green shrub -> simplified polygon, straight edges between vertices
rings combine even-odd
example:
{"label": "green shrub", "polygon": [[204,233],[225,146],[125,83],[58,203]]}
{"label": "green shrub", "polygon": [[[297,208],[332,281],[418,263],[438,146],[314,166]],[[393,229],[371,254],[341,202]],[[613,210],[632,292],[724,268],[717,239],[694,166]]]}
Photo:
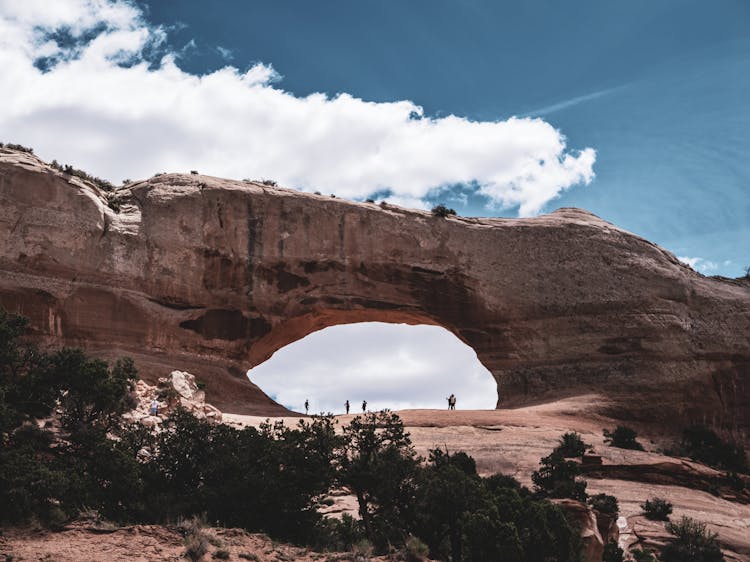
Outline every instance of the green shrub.
{"label": "green shrub", "polygon": [[565,458],[569,458],[582,457],[589,445],[584,442],[580,434],[576,432],[567,432],[560,437],[559,444],[555,450],[561,454]]}
{"label": "green shrub", "polygon": [[208,550],[208,542],[204,536],[200,535],[190,535],[184,538],[185,550],[185,556],[193,562],[196,562],[202,560]]}
{"label": "green shrub", "polygon": [[422,562],[429,554],[429,548],[418,538],[411,535],[405,540],[405,557],[408,562]]}
{"label": "green shrub", "polygon": [[651,520],[667,521],[668,520],[673,508],[672,504],[666,500],[658,497],[655,497],[640,505],[646,517]]}
{"label": "green shrub", "polygon": [[372,543],[366,539],[362,539],[356,543],[352,547],[352,552],[358,557],[363,559],[368,560],[372,554],[374,549]]}
{"label": "green shrub", "polygon": [[720,562],[724,561],[717,539],[717,535],[708,531],[705,524],[684,516],[678,523],[667,523],[666,528],[675,538],[664,547],[660,557],[662,562]]}
{"label": "green shrub", "polygon": [[611,446],[624,449],[637,450],[643,451],[644,449],[642,445],[636,440],[637,436],[636,431],[629,427],[625,426],[617,426],[615,430],[611,432],[605,429],[603,432],[605,438],[605,442]]}
{"label": "green shrub", "polygon": [[228,550],[224,549],[220,549],[220,550],[215,551],[212,556],[214,559],[223,560],[229,560],[230,558],[230,553]]}
{"label": "green shrub", "polygon": [[27,147],[19,144],[11,143],[0,143],[0,148],[5,148],[31,154],[35,153],[34,152],[33,148]]}
{"label": "green shrub", "polygon": [[78,177],[83,180],[93,184],[101,189],[105,191],[113,191],[116,187],[108,181],[98,177],[91,175],[84,171],[76,168],[70,165],[60,165],[55,159],[50,163],[50,167],[54,168],[62,172],[63,174]]}
{"label": "green shrub", "polygon": [[112,209],[115,213],[119,213],[121,210],[121,198],[113,193],[107,193],[106,197],[107,205],[110,209]]}
{"label": "green shrub", "polygon": [[340,551],[350,551],[353,547],[353,545],[365,539],[364,531],[359,521],[355,519],[348,513],[343,513],[341,519],[330,518],[326,518],[321,521],[319,525],[315,536],[317,540],[312,544],[319,549],[328,549]]}
{"label": "green shrub", "polygon": [[716,468],[724,469],[733,472],[748,473],[748,464],[746,452],[741,444],[723,439],[711,429],[700,425],[694,425],[684,429],[679,447],[679,453],[692,459]]}
{"label": "green shrub", "polygon": [[623,549],[619,547],[616,541],[610,540],[604,547],[602,558],[603,562],[624,562],[624,553]]}
{"label": "green shrub", "polygon": [[359,513],[367,538],[381,551],[386,545],[398,543],[403,530],[412,516],[415,479],[420,462],[400,419],[396,414],[385,411],[357,416],[344,428],[342,445],[338,454],[339,480],[354,493],[358,501]]}
{"label": "green shrub", "polygon": [[613,496],[602,493],[589,497],[588,502],[592,508],[604,514],[611,515],[615,517],[619,516],[619,507],[617,498]]}
{"label": "green shrub", "polygon": [[455,215],[457,214],[455,210],[451,208],[449,208],[442,204],[439,204],[432,208],[431,212],[435,216],[443,218],[447,217],[451,215]]}
{"label": "green shrub", "polygon": [[586,481],[575,479],[580,472],[579,465],[575,462],[566,460],[560,453],[555,451],[550,455],[541,459],[539,470],[532,473],[532,480],[538,493],[544,497],[559,498],[571,498],[585,503],[587,499],[586,489],[587,485]]}
{"label": "green shrub", "polygon": [[634,549],[629,552],[635,562],[658,562],[654,556],[650,551],[643,549]]}
{"label": "green shrub", "polygon": [[209,542],[208,537],[203,530],[205,523],[204,517],[197,517],[195,516],[188,519],[180,519],[177,524],[177,529],[183,534],[185,547],[185,556],[193,562],[196,562],[203,559],[208,550]]}

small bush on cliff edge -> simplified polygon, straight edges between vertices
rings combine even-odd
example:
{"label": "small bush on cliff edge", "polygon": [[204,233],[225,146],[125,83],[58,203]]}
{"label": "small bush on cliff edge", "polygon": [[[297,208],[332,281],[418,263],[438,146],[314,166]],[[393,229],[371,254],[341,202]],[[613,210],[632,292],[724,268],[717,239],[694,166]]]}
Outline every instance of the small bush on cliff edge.
{"label": "small bush on cliff edge", "polygon": [[433,215],[438,217],[445,218],[451,215],[455,215],[457,214],[455,210],[451,208],[449,208],[442,204],[440,204],[434,207],[433,207],[431,211]]}
{"label": "small bush on cliff edge", "polygon": [[678,523],[670,523],[666,524],[667,531],[676,537],[662,550],[660,558],[662,562],[721,562],[725,561],[719,546],[716,534],[707,531],[706,524],[684,516]]}
{"label": "small bush on cliff edge", "polygon": [[543,497],[558,498],[571,498],[585,503],[587,499],[586,488],[588,482],[576,478],[580,472],[579,465],[575,462],[567,460],[556,450],[550,455],[541,459],[539,470],[532,472],[532,478],[536,492]]}
{"label": "small bush on cliff edge", "polygon": [[0,143],[0,148],[5,148],[31,154],[35,153],[33,148],[24,146],[20,144],[8,143]]}
{"label": "small bush on cliff edge", "polygon": [[716,432],[702,425],[693,425],[688,427],[683,431],[681,441],[679,445],[679,453],[692,459],[716,468],[724,469],[732,472],[749,473],[746,451],[741,444],[722,439]]}
{"label": "small bush on cliff edge", "polygon": [[669,520],[669,516],[672,512],[672,504],[663,498],[655,497],[641,504],[641,507],[646,517],[651,520],[665,521]]}
{"label": "small bush on cliff edge", "polygon": [[576,432],[567,432],[560,437],[559,444],[555,450],[561,454],[564,458],[571,458],[582,457],[589,445],[584,442],[580,434]]}
{"label": "small bush on cliff edge", "polygon": [[590,497],[588,501],[592,508],[604,514],[610,515],[616,518],[619,514],[619,505],[616,497],[602,493]]}
{"label": "small bush on cliff edge", "polygon": [[625,426],[617,426],[614,431],[603,430],[603,434],[605,438],[605,442],[609,444],[610,446],[624,449],[644,451],[644,447],[637,441],[637,435],[636,431],[629,427]]}

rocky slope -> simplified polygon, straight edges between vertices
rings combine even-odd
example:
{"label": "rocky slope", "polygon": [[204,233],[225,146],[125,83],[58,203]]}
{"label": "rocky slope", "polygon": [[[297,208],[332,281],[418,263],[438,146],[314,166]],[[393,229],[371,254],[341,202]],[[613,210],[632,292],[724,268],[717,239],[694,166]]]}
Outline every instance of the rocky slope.
{"label": "rocky slope", "polygon": [[127,185],[109,202],[97,188],[52,169],[30,154],[0,149],[0,305],[30,317],[38,342],[79,345],[100,356],[131,355],[146,380],[154,381],[176,369],[189,371],[208,383],[207,400],[224,411],[265,414],[282,413],[281,408],[245,379],[244,372],[285,345],[327,325],[363,321],[441,324],[471,346],[497,380],[500,406],[528,405],[568,396],[595,395],[593,405],[612,416],[680,425],[692,419],[745,429],[750,425],[750,283],[701,277],[660,248],[585,211],[569,208],[531,219],[438,218],[424,212],[334,199],[280,188],[195,175],[165,174]]}
{"label": "rocky slope", "polygon": [[[640,507],[648,498],[661,497],[674,504],[673,522],[685,516],[707,523],[710,531],[716,533],[727,561],[750,562],[750,477],[743,475],[745,490],[739,491],[720,485],[707,488],[706,483],[723,477],[723,473],[686,459],[667,456],[661,450],[668,442],[659,442],[658,428],[642,433],[640,439],[647,451],[624,450],[605,445],[601,428],[612,428],[616,421],[596,414],[590,395],[535,406],[491,411],[406,410],[398,412],[418,453],[426,457],[429,450],[438,447],[452,452],[463,451],[475,458],[480,475],[499,473],[511,475],[528,487],[532,487],[531,473],[539,467],[540,459],[550,453],[564,432],[577,431],[601,459],[601,465],[582,467],[588,494],[605,493],[617,497],[619,504],[619,516],[614,528],[602,529],[605,519],[571,500],[562,501],[564,506],[580,523],[587,560],[600,560],[603,548],[608,539],[615,539],[624,550],[644,548],[657,550],[671,539],[663,522],[646,520]],[[353,497],[336,495],[330,513],[348,512],[356,516],[356,501]],[[224,422],[238,427],[261,424],[264,417],[224,414]],[[346,424],[353,416],[336,416],[340,424]],[[286,423],[295,423],[296,418],[285,418]]]}

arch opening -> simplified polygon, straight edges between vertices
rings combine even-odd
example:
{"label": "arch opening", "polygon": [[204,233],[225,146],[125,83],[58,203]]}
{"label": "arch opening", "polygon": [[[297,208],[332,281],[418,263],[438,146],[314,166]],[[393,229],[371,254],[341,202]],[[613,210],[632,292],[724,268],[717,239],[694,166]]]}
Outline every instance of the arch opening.
{"label": "arch opening", "polygon": [[389,409],[394,410],[430,408],[447,409],[447,396],[453,393],[457,398],[456,409],[494,409],[497,401],[497,385],[491,373],[482,365],[473,349],[445,328],[434,325],[413,325],[377,322],[360,322],[332,326],[316,331],[281,348],[268,359],[247,372],[249,379],[279,404],[293,411],[304,412],[304,401],[309,400],[309,413],[331,412],[335,414],[345,413],[345,401],[349,400],[351,407],[350,413],[361,413],[363,400],[367,401],[367,410]]}

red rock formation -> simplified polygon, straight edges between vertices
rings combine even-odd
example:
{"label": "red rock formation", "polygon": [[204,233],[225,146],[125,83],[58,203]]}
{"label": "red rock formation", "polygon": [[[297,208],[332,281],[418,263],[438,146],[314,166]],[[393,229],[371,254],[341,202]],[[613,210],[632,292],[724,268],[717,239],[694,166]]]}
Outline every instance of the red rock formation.
{"label": "red rock formation", "polygon": [[702,277],[660,248],[580,209],[565,209],[531,219],[437,218],[426,212],[351,202],[278,188],[195,175],[161,175],[117,191],[120,212],[115,212],[98,189],[47,167],[33,156],[0,150],[0,304],[31,317],[35,335],[40,341],[78,345],[105,356],[131,354],[145,377],[153,381],[175,369],[187,370],[208,381],[207,399],[225,411],[271,414],[281,409],[245,379],[244,372],[285,345],[327,325],[364,321],[441,324],[471,346],[498,382],[499,406],[514,406],[591,393],[608,397],[598,405],[616,417],[675,423],[690,419],[749,427],[750,283]]}

